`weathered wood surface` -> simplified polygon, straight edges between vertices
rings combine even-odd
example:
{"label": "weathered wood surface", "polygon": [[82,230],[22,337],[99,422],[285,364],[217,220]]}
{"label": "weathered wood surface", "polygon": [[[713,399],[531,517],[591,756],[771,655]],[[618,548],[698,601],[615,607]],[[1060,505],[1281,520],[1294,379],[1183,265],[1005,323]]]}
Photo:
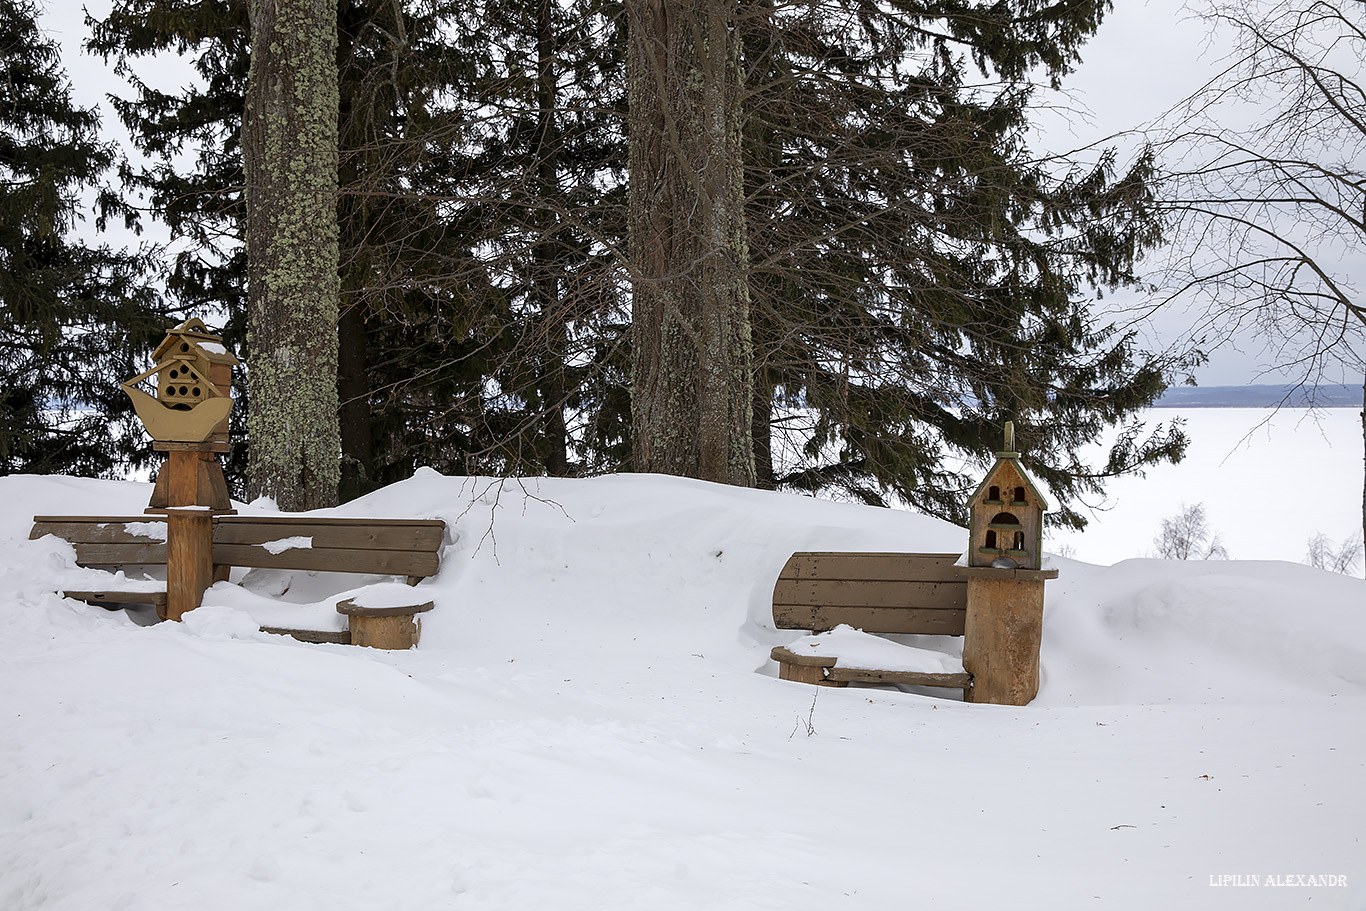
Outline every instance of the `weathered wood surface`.
{"label": "weathered wood surface", "polygon": [[85,591],[67,590],[62,593],[64,597],[91,603],[132,604],[150,604],[164,608],[167,600],[167,593],[163,591],[115,591],[111,590],[95,591]]}
{"label": "weathered wood surface", "polygon": [[794,654],[784,647],[775,647],[771,652],[771,656],[779,665],[779,679],[815,685],[842,687],[848,683],[826,680],[825,669],[834,665],[838,659],[819,658]]}
{"label": "weathered wood surface", "polygon": [[838,659],[822,656],[795,653],[782,645],[771,649],[771,658],[776,661],[804,667],[828,668],[836,665]]}
{"label": "weathered wood surface", "polygon": [[337,604],[336,610],[348,617],[351,644],[358,646],[394,650],[403,650],[415,646],[420,638],[421,626],[416,614],[431,610],[435,604],[430,601],[413,605],[382,607],[368,607],[355,604],[353,600],[345,599]]}
{"label": "weathered wood surface", "polygon": [[912,608],[822,607],[774,604],[773,611],[775,626],[781,629],[804,629],[818,632],[831,630],[842,623],[868,632],[933,635],[964,635],[966,610],[920,610]]}
{"label": "weathered wood surface", "polygon": [[238,516],[221,518],[215,526],[215,543],[221,545],[235,544],[257,545],[289,537],[304,536],[313,538],[313,548],[433,551],[440,549],[444,534],[444,522],[414,522],[374,520],[342,523],[301,519],[286,523],[266,521],[253,517]]}
{"label": "weathered wood surface", "polygon": [[791,579],[946,582],[961,582],[954,566],[960,555],[954,554],[860,553],[822,552],[797,552],[790,557],[780,574],[779,579]]}
{"label": "weathered wood surface", "polygon": [[436,552],[327,548],[293,548],[274,555],[261,546],[232,544],[215,544],[213,548],[213,562],[235,566],[390,575],[417,576],[427,577],[436,573],[439,567],[439,556]]}
{"label": "weathered wood surface", "polygon": [[[442,520],[213,516],[213,563],[219,565],[396,575],[422,579],[437,572],[445,528]],[[164,515],[147,516],[36,516],[30,539],[52,533],[74,544],[78,564],[89,566],[158,565],[167,563],[166,544],[146,535],[127,531],[128,523],[166,522]],[[261,545],[291,537],[312,537],[312,547],[293,548],[274,554]]]}
{"label": "weathered wood surface", "polygon": [[74,544],[77,564],[83,566],[163,565],[167,562],[167,545],[163,543],[146,543],[142,544]]}
{"label": "weathered wood surface", "polygon": [[971,702],[1026,706],[1038,692],[1044,603],[1044,581],[1025,579],[996,579],[974,576],[969,578],[969,605],[963,656],[964,668],[973,675],[974,684],[969,697]]}
{"label": "weathered wood surface", "polygon": [[148,534],[128,532],[126,525],[130,523],[166,522],[164,516],[109,517],[37,516],[30,532],[30,540],[52,534],[72,544],[76,552],[77,564],[87,566],[161,565],[166,564],[166,546],[164,537],[160,540]]}
{"label": "weathered wood surface", "polygon": [[896,671],[835,666],[826,671],[827,679],[838,681],[916,685],[951,688],[969,688],[974,681],[970,673],[944,673]]}
{"label": "weathered wood surface", "polygon": [[429,601],[419,604],[398,606],[376,607],[357,605],[350,599],[339,601],[336,610],[340,613],[349,617],[379,617],[410,616],[432,610],[435,602]]}
{"label": "weathered wood surface", "polygon": [[966,587],[963,580],[941,582],[844,579],[817,579],[789,580],[780,578],[774,587],[773,602],[782,604],[851,607],[890,607],[938,610],[963,610],[966,605]]}
{"label": "weathered wood surface", "polygon": [[351,645],[351,635],[349,630],[333,631],[323,631],[273,627],[261,627],[261,631],[266,633],[287,636],[306,643],[325,643]]}
{"label": "weathered wood surface", "polygon": [[969,690],[974,680],[969,673],[946,673],[897,671],[840,666],[838,658],[797,654],[782,646],[773,648],[770,655],[779,665],[779,679],[814,684],[842,686],[852,682],[915,685]]}
{"label": "weathered wood surface", "polygon": [[773,614],[777,628],[825,631],[843,623],[870,632],[943,635],[962,635],[965,628],[967,583],[956,571],[957,554],[843,553],[799,552],[788,559],[774,587]]}
{"label": "weathered wood surface", "polygon": [[129,532],[124,526],[128,523],[166,522],[164,516],[108,517],[36,516],[29,538],[36,539],[48,534],[53,534],[71,543],[103,543],[144,545],[155,542],[165,543],[148,535]]}
{"label": "weathered wood surface", "polygon": [[187,510],[169,514],[167,518],[168,531],[167,546],[167,592],[166,619],[179,620],[186,613],[200,606],[204,591],[214,582],[212,517],[207,511]]}

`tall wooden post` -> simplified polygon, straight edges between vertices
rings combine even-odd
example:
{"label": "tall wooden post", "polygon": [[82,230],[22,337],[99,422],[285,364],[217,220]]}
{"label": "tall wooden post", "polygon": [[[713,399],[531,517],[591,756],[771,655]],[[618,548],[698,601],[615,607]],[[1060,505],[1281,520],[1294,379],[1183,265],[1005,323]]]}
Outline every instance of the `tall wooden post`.
{"label": "tall wooden post", "polygon": [[167,452],[167,460],[158,476],[147,512],[167,514],[167,596],[166,619],[180,620],[183,614],[200,606],[205,590],[226,573],[213,565],[212,556],[214,515],[233,514],[222,470],[215,453],[228,451],[228,443],[221,441],[194,443],[155,441],[154,450]]}
{"label": "tall wooden post", "polygon": [[200,606],[204,592],[213,582],[212,545],[213,541],[212,516],[207,510],[167,509],[167,598],[166,619],[179,621],[185,613]]}
{"label": "tall wooden post", "polygon": [[958,570],[967,576],[967,601],[963,655],[963,667],[974,679],[968,697],[969,702],[1025,706],[1037,695],[1039,684],[1040,652],[1042,635],[1045,579],[1057,578],[1058,570],[1035,570],[963,567]]}

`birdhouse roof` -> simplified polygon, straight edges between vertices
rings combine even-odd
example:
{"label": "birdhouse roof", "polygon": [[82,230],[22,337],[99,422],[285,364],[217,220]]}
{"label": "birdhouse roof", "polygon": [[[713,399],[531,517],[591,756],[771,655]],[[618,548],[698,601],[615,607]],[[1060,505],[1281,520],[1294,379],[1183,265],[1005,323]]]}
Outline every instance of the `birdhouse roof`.
{"label": "birdhouse roof", "polygon": [[191,318],[168,330],[166,337],[153,352],[153,359],[159,361],[173,345],[179,342],[189,342],[201,349],[211,362],[236,365],[241,362],[222,345],[221,337],[210,332],[204,322],[198,318]]}
{"label": "birdhouse roof", "polygon": [[975,502],[980,498],[984,498],[984,493],[1004,465],[1009,463],[1014,470],[1014,474],[1021,479],[1029,495],[1036,499],[1042,511],[1048,511],[1050,507],[1048,501],[1037,488],[1019,461],[1020,452],[998,452],[996,461],[973,493],[970,502]]}
{"label": "birdhouse roof", "polygon": [[1014,473],[1022,482],[1029,494],[1037,500],[1041,509],[1045,511],[1049,510],[1049,503],[1035,485],[1019,461],[1020,453],[1015,451],[1013,422],[1007,421],[1004,426],[1004,450],[996,452],[997,460],[987,473],[970,498],[970,503],[982,498],[984,492],[990,483],[1005,465],[1009,463]]}

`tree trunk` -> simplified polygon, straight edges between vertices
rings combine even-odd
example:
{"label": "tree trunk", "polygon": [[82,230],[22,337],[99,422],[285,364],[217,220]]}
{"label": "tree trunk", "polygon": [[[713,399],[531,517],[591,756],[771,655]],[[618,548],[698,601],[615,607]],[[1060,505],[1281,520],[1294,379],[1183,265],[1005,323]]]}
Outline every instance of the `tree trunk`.
{"label": "tree trunk", "polygon": [[772,410],[773,388],[768,381],[763,371],[756,371],[753,405],[752,425],[754,458],[756,477],[755,486],[761,489],[772,490],[776,488],[776,481],[772,455]]}
{"label": "tree trunk", "polygon": [[545,416],[543,432],[546,443],[544,466],[549,477],[568,475],[567,428],[565,418],[565,355],[567,328],[564,310],[559,298],[560,285],[555,222],[558,216],[549,210],[549,202],[557,193],[559,154],[555,132],[556,82],[555,77],[555,44],[550,0],[538,0],[536,28],[538,60],[537,81],[538,128],[534,142],[538,191],[545,204],[539,216],[541,235],[533,253],[534,291],[540,316],[545,328],[539,381]]}
{"label": "tree trunk", "polygon": [[[1363,433],[1364,459],[1366,459],[1366,379],[1363,382],[1363,410],[1361,414]],[[1363,542],[1366,542],[1366,472],[1363,476],[1362,524],[1363,536]],[[1364,574],[1366,574],[1366,566],[1363,567]],[[1362,546],[1366,549],[1366,543]],[[1366,563],[1366,559],[1362,562]]]}
{"label": "tree trunk", "polygon": [[340,454],[337,389],[338,345],[338,230],[336,213],[338,98],[336,55],[336,0],[251,0],[249,8],[252,45],[243,124],[243,159],[246,183],[248,275],[249,432],[251,443],[248,476],[249,496],[272,496],[283,510],[309,509],[336,504]]}
{"label": "tree trunk", "polygon": [[347,308],[340,316],[338,336],[339,350],[339,368],[337,384],[339,401],[339,427],[342,458],[339,495],[340,502],[347,502],[368,493],[374,483],[373,433],[370,407],[365,310],[364,303],[356,303]]}
{"label": "tree trunk", "polygon": [[630,0],[628,53],[630,224],[633,290],[632,407],[634,469],[746,486],[755,484],[752,436],[753,385],[740,129],[739,43],[734,30],[735,6],[726,0]]}

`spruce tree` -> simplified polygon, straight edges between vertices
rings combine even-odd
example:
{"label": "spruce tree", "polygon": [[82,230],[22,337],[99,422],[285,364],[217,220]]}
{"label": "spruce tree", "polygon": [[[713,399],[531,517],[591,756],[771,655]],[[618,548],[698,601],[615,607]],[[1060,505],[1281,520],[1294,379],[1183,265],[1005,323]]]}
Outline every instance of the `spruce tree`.
{"label": "spruce tree", "polygon": [[[135,373],[166,322],[156,311],[156,299],[140,281],[141,264],[136,256],[83,242],[73,235],[100,177],[114,159],[111,147],[99,141],[97,114],[74,105],[56,45],[38,29],[35,5],[27,0],[0,0],[0,199],[0,431],[0,474],[65,472],[101,476],[115,475],[143,460],[142,433],[118,384]],[[102,197],[104,217],[117,214],[117,199]]]}
{"label": "spruce tree", "polygon": [[[340,297],[339,372],[344,499],[409,475],[420,464],[451,472],[584,472],[620,464],[625,444],[621,296],[608,249],[625,235],[619,198],[624,157],[619,31],[596,1],[568,7],[516,0],[484,3],[341,0],[338,5]],[[242,341],[245,270],[239,136],[247,63],[245,0],[121,0],[93,29],[92,46],[134,83],[135,95],[119,102],[121,117],[152,164],[124,170],[129,186],[146,194],[153,214],[167,222],[181,249],[167,287],[189,307],[222,306],[229,314],[227,337],[249,361],[253,354]],[[179,52],[191,58],[201,81],[172,96],[137,78],[143,57]],[[574,426],[555,432],[555,412],[573,416]]]}
{"label": "spruce tree", "polygon": [[[1094,322],[1088,296],[1136,281],[1137,259],[1161,238],[1150,189],[1152,162],[1142,158],[1120,175],[1108,155],[1089,167],[1037,158],[1024,144],[1034,78],[1055,79],[1068,71],[1108,5],[1098,0],[1060,7],[966,2],[903,4],[841,16],[757,1],[743,19],[748,107],[745,134],[756,357],[756,440],[761,484],[811,490],[838,489],[869,503],[908,502],[935,514],[958,519],[976,467],[999,445],[1000,423],[1013,418],[1030,466],[1063,500],[1060,519],[1080,521],[1064,504],[1108,476],[1181,453],[1184,439],[1166,428],[1144,438],[1127,419],[1158,396],[1173,365],[1137,351],[1133,337]],[[1127,423],[1103,467],[1085,465],[1076,450],[1115,423]]]}

